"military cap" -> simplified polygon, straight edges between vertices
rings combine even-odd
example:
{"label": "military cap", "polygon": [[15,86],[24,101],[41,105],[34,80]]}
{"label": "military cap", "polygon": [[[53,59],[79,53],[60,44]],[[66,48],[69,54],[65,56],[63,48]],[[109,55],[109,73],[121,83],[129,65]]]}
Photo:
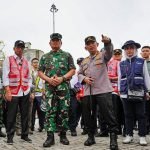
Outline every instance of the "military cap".
{"label": "military cap", "polygon": [[118,54],[122,54],[122,50],[120,49],[114,49],[113,53],[115,54],[113,55]]}
{"label": "military cap", "polygon": [[25,48],[25,44],[24,41],[20,40],[17,40],[14,45],[14,47]]}
{"label": "military cap", "polygon": [[50,35],[50,38],[51,40],[56,39],[61,40],[62,39],[62,35],[58,33],[54,33]]}
{"label": "military cap", "polygon": [[85,43],[86,45],[89,41],[96,42],[96,38],[93,36],[89,36],[85,38]]}

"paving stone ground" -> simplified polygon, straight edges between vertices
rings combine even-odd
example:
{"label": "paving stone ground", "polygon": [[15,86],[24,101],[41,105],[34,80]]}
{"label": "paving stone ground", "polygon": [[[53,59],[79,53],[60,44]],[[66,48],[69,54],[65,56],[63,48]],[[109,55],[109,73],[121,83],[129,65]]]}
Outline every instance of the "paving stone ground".
{"label": "paving stone ground", "polygon": [[[109,137],[97,137],[96,140],[96,144],[92,146],[88,147],[83,144],[86,139],[87,139],[87,135],[81,135],[81,129],[79,128],[77,128],[78,136],[76,137],[72,137],[70,134],[70,132],[67,132],[67,136],[70,142],[70,145],[66,146],[62,145],[59,141],[59,138],[56,132],[55,137],[55,145],[49,148],[43,148],[42,145],[46,138],[46,133],[45,131],[41,132],[41,133],[37,131],[37,127],[33,135],[29,135],[29,137],[32,139],[32,143],[27,143],[20,139],[20,137],[15,135],[14,140],[14,144],[12,145],[7,145],[6,140],[6,138],[0,138],[0,150],[109,150]],[[140,146],[139,143],[139,138],[136,131],[134,135],[134,139],[133,143],[129,144],[122,144],[123,137],[122,136],[118,136],[118,143],[120,150],[150,150],[150,136],[147,136],[148,145],[146,146]]]}

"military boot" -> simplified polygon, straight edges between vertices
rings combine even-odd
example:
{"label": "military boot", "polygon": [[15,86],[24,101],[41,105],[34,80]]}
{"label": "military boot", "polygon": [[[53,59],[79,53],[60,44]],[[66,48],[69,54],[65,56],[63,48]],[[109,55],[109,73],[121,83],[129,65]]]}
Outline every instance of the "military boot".
{"label": "military boot", "polygon": [[110,133],[110,150],[118,150],[117,136],[117,134],[115,133]]}
{"label": "military boot", "polygon": [[95,140],[94,134],[88,133],[88,138],[84,143],[85,146],[90,146],[96,143]]}
{"label": "military boot", "polygon": [[60,142],[64,145],[69,145],[69,141],[66,136],[66,132],[60,132]]}
{"label": "military boot", "polygon": [[3,133],[1,127],[0,129],[0,137],[6,137],[6,134]]}
{"label": "military boot", "polygon": [[47,134],[47,138],[45,142],[43,143],[43,147],[49,147],[55,144],[54,135],[54,133],[53,132],[49,132],[48,130]]}

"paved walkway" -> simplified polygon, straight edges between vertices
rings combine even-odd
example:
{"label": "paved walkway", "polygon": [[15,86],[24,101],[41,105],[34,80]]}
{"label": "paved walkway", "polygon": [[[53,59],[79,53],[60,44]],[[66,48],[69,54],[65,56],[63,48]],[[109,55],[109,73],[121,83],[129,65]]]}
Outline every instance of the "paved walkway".
{"label": "paved walkway", "polygon": [[[92,146],[88,147],[83,145],[84,141],[87,139],[87,135],[83,136],[82,134],[81,136],[81,131],[78,127],[77,132],[78,130],[78,135],[79,136],[75,137],[70,136],[70,132],[67,133],[67,136],[70,142],[70,145],[66,146],[62,145],[59,141],[59,138],[56,133],[55,136],[55,145],[49,148],[43,148],[42,145],[46,138],[46,131],[39,133],[36,128],[36,130],[33,135],[29,136],[32,140],[32,143],[29,143],[25,142],[15,135],[14,140],[14,144],[12,145],[7,145],[6,140],[6,138],[0,138],[0,150],[49,150],[47,149],[56,150],[109,150],[109,138],[107,137],[108,138],[97,137],[96,140],[96,144]],[[126,144],[128,145],[122,144],[123,137],[121,136],[118,137],[118,142],[120,150],[150,150],[150,136],[147,136],[148,146],[140,146],[138,142],[138,138],[137,133],[135,133],[134,138],[134,140],[132,144]]]}

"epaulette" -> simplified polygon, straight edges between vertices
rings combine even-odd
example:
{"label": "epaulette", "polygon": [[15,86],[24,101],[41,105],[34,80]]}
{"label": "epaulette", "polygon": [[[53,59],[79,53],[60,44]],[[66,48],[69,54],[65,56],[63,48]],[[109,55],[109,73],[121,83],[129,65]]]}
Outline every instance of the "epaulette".
{"label": "epaulette", "polygon": [[85,58],[84,59],[81,64],[81,65],[85,65],[86,64],[90,61],[90,57],[89,56]]}

